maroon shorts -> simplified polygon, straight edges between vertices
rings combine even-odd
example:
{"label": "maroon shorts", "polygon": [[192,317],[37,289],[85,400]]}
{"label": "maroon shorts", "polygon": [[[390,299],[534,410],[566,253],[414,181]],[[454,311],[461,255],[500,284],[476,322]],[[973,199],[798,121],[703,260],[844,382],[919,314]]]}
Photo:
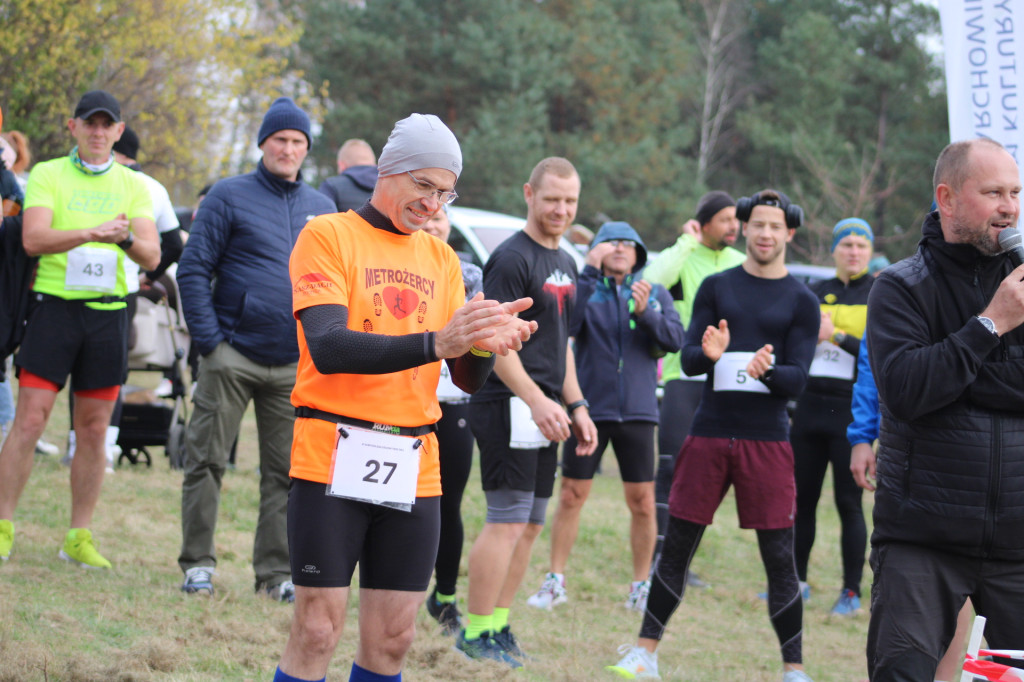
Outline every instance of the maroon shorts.
{"label": "maroon shorts", "polygon": [[789,441],[767,441],[689,436],[682,446],[674,473],[669,499],[669,512],[672,516],[703,525],[710,525],[730,485],[734,486],[740,528],[765,530],[787,528],[794,526],[796,492],[793,454]]}

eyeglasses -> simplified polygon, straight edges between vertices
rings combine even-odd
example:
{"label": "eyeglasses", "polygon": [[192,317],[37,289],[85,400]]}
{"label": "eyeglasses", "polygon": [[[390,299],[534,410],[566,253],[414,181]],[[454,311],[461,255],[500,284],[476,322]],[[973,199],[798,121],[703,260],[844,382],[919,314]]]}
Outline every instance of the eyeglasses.
{"label": "eyeglasses", "polygon": [[634,240],[618,239],[615,240],[608,240],[608,244],[615,248],[621,246],[625,248],[636,248],[636,243]]}
{"label": "eyeglasses", "polygon": [[428,198],[435,195],[442,205],[450,205],[458,198],[458,194],[454,190],[450,191],[439,190],[434,184],[417,178],[407,171],[406,174],[413,180],[415,188],[424,198]]}

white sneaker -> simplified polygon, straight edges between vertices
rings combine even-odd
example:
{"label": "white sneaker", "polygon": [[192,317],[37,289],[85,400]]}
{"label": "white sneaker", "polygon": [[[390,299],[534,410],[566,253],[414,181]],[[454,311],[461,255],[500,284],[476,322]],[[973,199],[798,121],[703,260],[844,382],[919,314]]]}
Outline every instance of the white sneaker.
{"label": "white sneaker", "polygon": [[783,682],[814,682],[803,670],[794,670],[785,671],[783,678]]}
{"label": "white sneaker", "polygon": [[546,578],[539,590],[527,599],[527,604],[536,608],[550,610],[555,606],[567,602],[567,592],[565,588],[565,580],[563,575],[550,572],[546,574]]}
{"label": "white sneaker", "polygon": [[214,589],[212,583],[212,576],[214,573],[214,567],[209,566],[207,567],[193,567],[188,569],[185,574],[185,579],[181,587],[181,591],[190,594],[202,594],[213,597]]}
{"label": "white sneaker", "polygon": [[41,439],[37,441],[35,448],[35,453],[42,455],[51,456],[59,454],[60,451],[58,446]]}
{"label": "white sneaker", "polygon": [[645,612],[650,590],[650,581],[647,580],[643,581],[634,581],[631,585],[630,592],[624,605],[628,609],[640,612]]}
{"label": "white sneaker", "polygon": [[[608,666],[604,669],[626,679],[651,679],[660,680],[657,664],[657,652],[649,652],[642,647],[627,644],[619,647],[618,653],[624,654],[621,660],[614,666]],[[791,682],[789,679],[783,682]]]}

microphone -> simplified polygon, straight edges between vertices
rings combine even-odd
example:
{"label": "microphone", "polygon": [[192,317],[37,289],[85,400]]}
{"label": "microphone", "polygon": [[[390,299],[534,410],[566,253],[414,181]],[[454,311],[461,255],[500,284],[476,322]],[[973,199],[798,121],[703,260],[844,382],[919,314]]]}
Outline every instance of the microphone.
{"label": "microphone", "polygon": [[1015,268],[1024,263],[1024,239],[1017,228],[1009,227],[1001,231],[998,237],[998,241],[1003,253],[1008,253]]}

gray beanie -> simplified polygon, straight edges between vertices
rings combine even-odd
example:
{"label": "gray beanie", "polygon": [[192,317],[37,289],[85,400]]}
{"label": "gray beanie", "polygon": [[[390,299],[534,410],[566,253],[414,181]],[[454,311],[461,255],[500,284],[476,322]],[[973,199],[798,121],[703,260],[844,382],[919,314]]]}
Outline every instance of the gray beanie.
{"label": "gray beanie", "polygon": [[426,168],[440,168],[452,171],[458,179],[462,169],[462,157],[459,144],[453,133],[437,116],[430,114],[414,114],[396,123],[378,160],[378,176],[383,177]]}
{"label": "gray beanie", "polygon": [[266,138],[281,130],[296,130],[306,135],[308,147],[311,147],[311,125],[309,116],[288,97],[279,97],[271,105],[264,117],[258,133],[258,146],[262,145]]}

